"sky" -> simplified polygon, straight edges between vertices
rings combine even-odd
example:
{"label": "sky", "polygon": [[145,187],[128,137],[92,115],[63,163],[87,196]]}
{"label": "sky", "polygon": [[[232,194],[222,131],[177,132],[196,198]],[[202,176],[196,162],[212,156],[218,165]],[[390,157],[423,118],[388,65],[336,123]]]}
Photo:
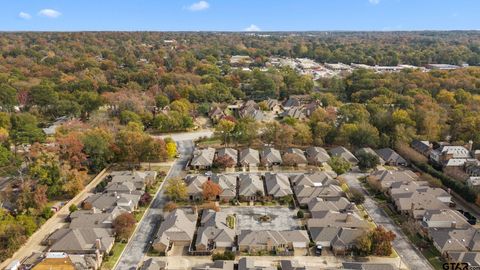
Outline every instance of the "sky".
{"label": "sky", "polygon": [[474,0],[167,0],[0,0],[0,31],[140,31],[144,30],[159,31],[332,31],[336,30],[367,31],[447,30],[480,30],[480,0]]}

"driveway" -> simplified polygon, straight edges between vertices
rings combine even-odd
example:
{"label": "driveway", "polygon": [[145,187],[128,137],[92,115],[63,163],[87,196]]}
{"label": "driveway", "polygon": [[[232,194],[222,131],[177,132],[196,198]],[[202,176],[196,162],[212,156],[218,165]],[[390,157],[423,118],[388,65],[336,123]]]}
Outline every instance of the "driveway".
{"label": "driveway", "polygon": [[408,239],[401,230],[377,204],[374,200],[369,197],[366,191],[359,182],[358,177],[366,176],[365,174],[355,173],[347,173],[342,176],[350,187],[361,190],[365,195],[366,200],[363,205],[371,218],[372,218],[377,225],[381,225],[385,228],[392,231],[396,234],[396,238],[393,242],[393,246],[401,258],[404,264],[408,266],[408,268],[413,270],[422,269],[433,269],[429,262],[426,259]]}
{"label": "driveway", "polygon": [[[119,270],[136,270],[139,265],[142,261],[150,245],[149,242],[153,240],[160,224],[160,218],[163,213],[163,207],[167,201],[164,195],[163,185],[164,185],[166,179],[175,177],[181,174],[193,152],[194,144],[192,140],[182,140],[177,142],[177,148],[180,156],[171,168],[165,179],[162,183],[150,207],[146,212],[142,220],[138,225],[136,230],[128,243],[115,268]],[[182,135],[182,139],[187,135]]]}

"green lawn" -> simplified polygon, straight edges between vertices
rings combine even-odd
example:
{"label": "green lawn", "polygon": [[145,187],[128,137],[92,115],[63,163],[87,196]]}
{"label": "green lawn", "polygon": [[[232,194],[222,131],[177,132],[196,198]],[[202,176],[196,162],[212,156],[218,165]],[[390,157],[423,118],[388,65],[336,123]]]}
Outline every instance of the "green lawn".
{"label": "green lawn", "polygon": [[113,247],[111,251],[111,254],[113,255],[106,256],[106,257],[102,264],[101,269],[102,270],[112,270],[120,256],[127,244],[126,243],[116,242]]}

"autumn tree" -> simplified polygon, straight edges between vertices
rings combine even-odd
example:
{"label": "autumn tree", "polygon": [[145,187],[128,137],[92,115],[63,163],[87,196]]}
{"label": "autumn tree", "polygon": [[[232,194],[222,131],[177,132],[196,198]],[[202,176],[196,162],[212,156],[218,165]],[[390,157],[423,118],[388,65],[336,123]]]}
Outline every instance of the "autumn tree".
{"label": "autumn tree", "polygon": [[226,155],[219,156],[217,155],[213,163],[214,167],[221,168],[230,168],[235,166],[236,165],[234,161],[230,156]]}
{"label": "autumn tree", "polygon": [[362,150],[363,151],[358,151],[357,155],[356,156],[358,160],[358,165],[361,170],[364,171],[375,168],[376,166],[380,164],[380,160],[378,156],[372,153],[367,152]]}
{"label": "autumn tree", "polygon": [[169,158],[173,158],[176,157],[177,153],[177,145],[175,141],[172,138],[168,137],[164,139],[164,140],[166,144],[166,148],[167,154]]}
{"label": "autumn tree", "polygon": [[117,240],[122,241],[127,241],[134,230],[136,222],[134,215],[130,213],[126,212],[127,213],[123,213],[118,216],[113,220],[112,225],[114,229]]}
{"label": "autumn tree", "polygon": [[180,178],[169,178],[166,183],[165,188],[165,193],[169,199],[175,201],[184,200],[188,197],[187,188],[185,182]]}
{"label": "autumn tree", "polygon": [[86,154],[83,151],[84,145],[80,138],[80,133],[73,132],[63,136],[57,137],[57,143],[59,147],[59,158],[64,161],[68,162],[71,167],[76,169],[80,168],[87,158]]}
{"label": "autumn tree", "polygon": [[222,189],[218,184],[214,182],[209,179],[209,180],[205,182],[202,186],[203,192],[203,196],[205,200],[211,200],[212,198],[216,198],[221,194],[222,190]]}

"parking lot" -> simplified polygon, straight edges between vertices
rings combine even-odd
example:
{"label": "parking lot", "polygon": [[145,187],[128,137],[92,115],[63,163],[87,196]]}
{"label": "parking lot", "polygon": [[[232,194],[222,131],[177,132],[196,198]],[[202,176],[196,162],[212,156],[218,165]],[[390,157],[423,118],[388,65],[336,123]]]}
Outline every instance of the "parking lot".
{"label": "parking lot", "polygon": [[[222,208],[222,211],[230,214],[236,214],[237,218],[237,231],[246,230],[287,230],[298,229],[300,226],[300,222],[296,217],[297,211],[286,207],[229,207],[227,208]],[[258,219],[264,215],[268,215],[271,219],[266,222],[262,222]]]}

